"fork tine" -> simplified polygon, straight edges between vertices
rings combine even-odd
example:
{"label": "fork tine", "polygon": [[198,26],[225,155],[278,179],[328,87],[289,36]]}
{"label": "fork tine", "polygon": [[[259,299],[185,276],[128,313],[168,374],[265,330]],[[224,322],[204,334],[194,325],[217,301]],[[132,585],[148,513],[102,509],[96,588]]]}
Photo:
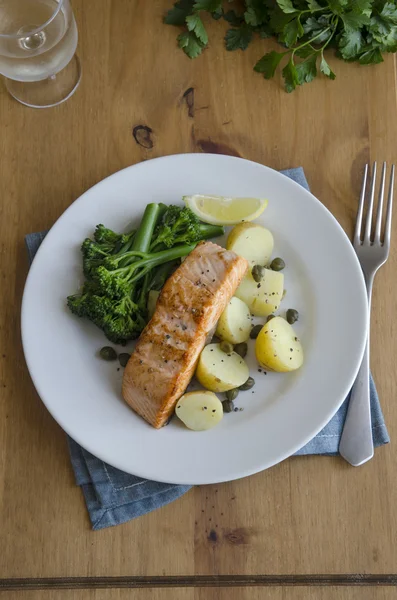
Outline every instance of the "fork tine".
{"label": "fork tine", "polygon": [[380,239],[382,222],[382,217],[384,198],[385,181],[386,173],[386,161],[383,164],[381,180],[378,203],[376,222],[374,238],[374,243],[380,243]]}
{"label": "fork tine", "polygon": [[372,175],[370,195],[367,214],[366,219],[364,235],[363,241],[370,243],[371,239],[370,240],[372,225],[372,221],[374,200],[376,179],[377,165],[375,161],[373,165]]}
{"label": "fork tine", "polygon": [[391,169],[390,182],[389,188],[387,210],[386,215],[385,234],[384,241],[384,245],[388,246],[390,245],[391,233],[392,211],[393,195],[394,185],[395,165],[393,164]]}
{"label": "fork tine", "polygon": [[368,173],[368,163],[365,166],[364,172],[361,192],[360,197],[358,210],[356,220],[355,230],[354,237],[354,243],[359,244],[361,243],[361,231],[362,225],[363,211],[365,199],[366,186]]}

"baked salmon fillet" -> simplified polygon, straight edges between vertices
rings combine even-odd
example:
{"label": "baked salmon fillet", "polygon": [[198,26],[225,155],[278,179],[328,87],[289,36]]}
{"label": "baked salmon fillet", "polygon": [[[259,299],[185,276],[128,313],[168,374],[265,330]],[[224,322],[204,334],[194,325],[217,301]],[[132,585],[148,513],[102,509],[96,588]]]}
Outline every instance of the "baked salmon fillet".
{"label": "baked salmon fillet", "polygon": [[177,401],[184,392],[194,374],[199,357],[208,336],[214,329],[220,316],[248,269],[247,260],[211,242],[201,242],[170,277],[165,284],[158,299],[154,315],[140,336],[135,349],[125,369],[122,388],[123,397],[130,407],[155,428],[161,428],[173,413]]}

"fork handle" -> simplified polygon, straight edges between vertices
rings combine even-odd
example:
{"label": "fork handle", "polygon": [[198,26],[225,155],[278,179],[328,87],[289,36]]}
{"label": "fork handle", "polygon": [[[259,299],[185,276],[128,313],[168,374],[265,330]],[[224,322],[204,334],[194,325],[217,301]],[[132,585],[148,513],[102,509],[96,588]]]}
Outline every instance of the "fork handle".
{"label": "fork handle", "polygon": [[[339,447],[339,451],[342,457],[353,466],[360,466],[372,458],[374,453],[371,416],[369,378],[370,374],[369,347],[369,336],[370,326],[368,322],[368,333],[366,345],[362,362],[355,381],[352,388],[347,412]],[[369,313],[371,305],[372,290],[374,275],[365,276],[368,297]]]}

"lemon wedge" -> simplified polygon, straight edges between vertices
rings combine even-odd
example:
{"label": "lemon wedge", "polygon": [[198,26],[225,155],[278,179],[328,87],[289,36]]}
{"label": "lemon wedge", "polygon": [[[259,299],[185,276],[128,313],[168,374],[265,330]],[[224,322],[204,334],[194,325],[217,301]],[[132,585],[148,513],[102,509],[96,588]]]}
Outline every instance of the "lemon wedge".
{"label": "lemon wedge", "polygon": [[183,199],[187,207],[191,209],[200,220],[207,223],[217,225],[234,225],[243,221],[251,221],[259,217],[267,206],[268,202],[266,199],[250,198],[235,198],[218,196],[196,195],[191,196],[184,196]]}

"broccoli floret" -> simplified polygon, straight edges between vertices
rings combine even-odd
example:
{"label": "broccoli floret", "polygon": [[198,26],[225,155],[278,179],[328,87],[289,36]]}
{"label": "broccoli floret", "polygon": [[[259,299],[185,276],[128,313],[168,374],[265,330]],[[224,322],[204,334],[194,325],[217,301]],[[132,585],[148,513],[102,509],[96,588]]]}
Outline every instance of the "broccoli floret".
{"label": "broccoli floret", "polygon": [[157,251],[166,248],[171,248],[180,244],[193,244],[204,239],[208,239],[212,237],[216,237],[223,235],[224,231],[223,227],[205,224],[200,222],[196,215],[187,207],[181,208],[177,206],[170,206],[165,213],[162,221],[159,226],[155,230],[151,247],[151,251]]}
{"label": "broccoli floret", "polygon": [[92,275],[92,271],[101,265],[103,261],[108,255],[98,243],[86,237],[81,247],[81,251],[83,256],[83,267],[84,275],[89,279]]}
{"label": "broccoli floret", "polygon": [[100,296],[87,289],[87,284],[85,284],[81,294],[70,295],[67,299],[68,306],[73,313],[80,317],[87,317],[94,321],[94,322],[99,321],[112,309],[112,303],[110,299],[102,296]]}
{"label": "broccoli floret", "polygon": [[155,230],[151,246],[152,251],[158,250],[163,247],[170,248],[179,243],[193,243],[198,241],[198,219],[190,209],[171,205],[164,214],[162,221]]}
{"label": "broccoli floret", "polygon": [[94,240],[108,253],[112,253],[115,249],[117,245],[121,242],[122,235],[116,233],[102,224],[97,224],[94,234]]}
{"label": "broccoli floret", "polygon": [[101,245],[87,237],[82,244],[81,250],[83,257],[90,258],[101,258],[105,257],[109,254]]}
{"label": "broccoli floret", "polygon": [[136,321],[132,315],[125,316],[110,314],[105,317],[102,328],[107,338],[114,343],[119,344],[124,344],[130,340],[136,339],[140,334],[146,324],[143,318],[138,314]]}
{"label": "broccoli floret", "polygon": [[94,239],[102,250],[107,254],[114,254],[128,250],[134,238],[136,231],[134,230],[126,234],[118,234],[101,224],[98,224],[94,233]]}
{"label": "broccoli floret", "polygon": [[85,293],[68,296],[68,305],[72,312],[80,317],[86,317],[103,330],[108,339],[116,343],[124,343],[138,336],[146,324],[146,321],[140,313],[137,305],[128,297],[123,297],[120,301],[116,302],[105,296],[99,296],[95,294]]}
{"label": "broccoli floret", "polygon": [[92,271],[92,276],[102,294],[115,299],[121,299],[122,297],[131,293],[131,286],[128,279],[129,272],[128,268],[120,269],[112,271],[109,270],[102,264]]}
{"label": "broccoli floret", "polygon": [[128,296],[124,296],[120,301],[114,304],[113,309],[114,314],[122,316],[128,316],[132,314],[139,314],[139,308],[137,304]]}
{"label": "broccoli floret", "polygon": [[101,311],[100,319],[96,323],[104,332],[108,339],[116,343],[124,343],[130,340],[137,338],[145,326],[146,322],[140,311],[139,307],[134,303],[130,297],[125,296],[117,302],[113,302],[111,307],[109,307],[103,315]]}
{"label": "broccoli floret", "polygon": [[67,297],[67,304],[72,313],[80,317],[84,317],[87,316],[87,302],[90,296],[89,294],[75,294]]}
{"label": "broccoli floret", "polygon": [[97,326],[101,327],[101,325],[106,316],[113,311],[113,303],[111,299],[105,296],[101,296],[96,294],[91,294],[86,302],[87,308],[87,317],[94,322]]}
{"label": "broccoli floret", "polygon": [[95,229],[94,236],[95,241],[101,244],[111,244],[115,245],[120,239],[120,234],[116,233],[102,224],[98,224]]}

